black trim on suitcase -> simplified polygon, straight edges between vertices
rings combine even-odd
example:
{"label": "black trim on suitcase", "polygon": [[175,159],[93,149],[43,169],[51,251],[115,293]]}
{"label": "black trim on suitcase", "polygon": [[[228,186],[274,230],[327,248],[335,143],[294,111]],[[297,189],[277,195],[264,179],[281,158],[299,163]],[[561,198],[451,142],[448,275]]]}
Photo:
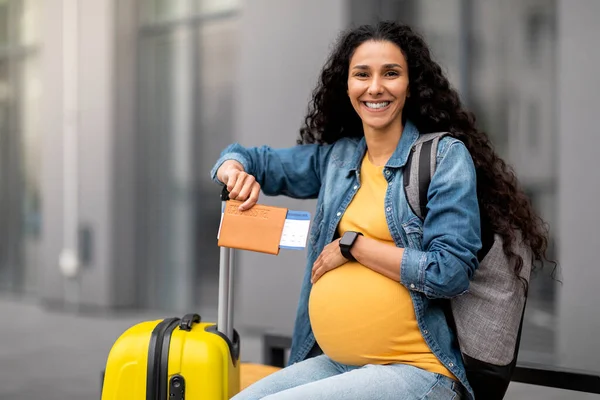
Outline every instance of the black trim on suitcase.
{"label": "black trim on suitcase", "polygon": [[168,326],[164,332],[161,353],[161,357],[159,367],[159,391],[157,399],[160,400],[169,400],[168,374],[169,356],[170,344],[172,333],[179,325],[180,319],[175,317],[172,322]]}
{"label": "black trim on suitcase", "polygon": [[[155,327],[151,335],[148,353],[147,381],[146,392],[146,400],[162,400],[167,398],[167,389],[166,387],[168,374],[168,358],[169,344],[172,331],[176,328],[180,318],[170,318],[162,321]],[[163,362],[165,351],[167,359]]]}
{"label": "black trim on suitcase", "polygon": [[206,326],[205,331],[216,334],[222,338],[227,344],[229,348],[232,359],[233,365],[235,367],[239,359],[240,353],[240,338],[238,333],[234,328],[233,333],[233,343],[226,335],[221,332],[217,330],[217,325],[211,325],[207,327]]}

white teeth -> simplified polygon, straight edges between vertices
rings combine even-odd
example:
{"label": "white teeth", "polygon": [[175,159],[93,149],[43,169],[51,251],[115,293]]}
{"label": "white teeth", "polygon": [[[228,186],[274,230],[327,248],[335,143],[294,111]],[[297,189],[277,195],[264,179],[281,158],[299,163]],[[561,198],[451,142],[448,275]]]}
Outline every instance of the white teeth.
{"label": "white teeth", "polygon": [[365,102],[366,106],[373,109],[378,109],[383,108],[389,105],[391,103],[389,102],[381,102],[377,103],[369,102]]}

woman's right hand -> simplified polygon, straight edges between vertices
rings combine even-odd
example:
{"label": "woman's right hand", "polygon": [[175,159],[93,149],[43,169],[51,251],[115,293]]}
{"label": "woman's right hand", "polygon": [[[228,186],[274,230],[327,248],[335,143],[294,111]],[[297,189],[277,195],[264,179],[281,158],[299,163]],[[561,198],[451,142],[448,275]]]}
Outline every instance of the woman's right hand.
{"label": "woman's right hand", "polygon": [[260,184],[256,181],[255,177],[245,172],[241,163],[233,160],[227,160],[219,168],[217,172],[217,178],[226,185],[229,192],[229,198],[235,200],[243,201],[239,208],[242,211],[247,210],[257,203],[260,192]]}

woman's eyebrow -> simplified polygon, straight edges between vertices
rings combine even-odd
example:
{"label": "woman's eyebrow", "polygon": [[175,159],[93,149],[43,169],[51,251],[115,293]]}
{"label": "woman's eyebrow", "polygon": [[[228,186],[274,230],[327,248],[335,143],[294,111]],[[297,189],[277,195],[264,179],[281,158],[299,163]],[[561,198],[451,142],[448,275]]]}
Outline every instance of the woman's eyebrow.
{"label": "woman's eyebrow", "polygon": [[[390,69],[397,68],[402,69],[402,67],[400,64],[394,63],[383,64],[383,69]],[[367,65],[363,65],[362,64],[358,65],[356,65],[351,69],[367,70],[371,68]]]}
{"label": "woman's eyebrow", "polygon": [[389,63],[391,64],[385,64],[383,67],[386,69],[390,69],[397,68],[402,69],[402,66],[399,64],[393,63]]}

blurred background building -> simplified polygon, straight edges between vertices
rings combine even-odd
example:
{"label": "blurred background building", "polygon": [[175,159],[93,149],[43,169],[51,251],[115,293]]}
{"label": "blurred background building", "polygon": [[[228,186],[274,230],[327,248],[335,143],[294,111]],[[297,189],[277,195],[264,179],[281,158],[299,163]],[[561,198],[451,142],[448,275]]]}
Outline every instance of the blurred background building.
{"label": "blurred background building", "polygon": [[[467,106],[476,112],[480,125],[489,133],[499,153],[513,166],[535,206],[551,226],[551,257],[559,260],[560,272],[554,280],[550,263],[533,277],[520,355],[521,360],[599,372],[600,342],[600,271],[598,267],[600,175],[594,173],[598,146],[597,110],[600,106],[599,0],[0,0],[0,292],[3,298],[32,303],[49,313],[65,311],[79,317],[123,311],[133,313],[150,311],[166,315],[195,311],[209,320],[216,319],[218,259],[219,188],[209,180],[209,169],[229,142],[280,147],[294,145],[315,82],[335,38],[343,28],[388,18],[412,24],[423,34]],[[244,359],[261,362],[260,337],[266,332],[290,335],[305,262],[305,252],[283,251],[278,257],[247,253],[237,254],[235,323],[247,342]],[[264,203],[314,211],[314,202],[262,197]]]}

